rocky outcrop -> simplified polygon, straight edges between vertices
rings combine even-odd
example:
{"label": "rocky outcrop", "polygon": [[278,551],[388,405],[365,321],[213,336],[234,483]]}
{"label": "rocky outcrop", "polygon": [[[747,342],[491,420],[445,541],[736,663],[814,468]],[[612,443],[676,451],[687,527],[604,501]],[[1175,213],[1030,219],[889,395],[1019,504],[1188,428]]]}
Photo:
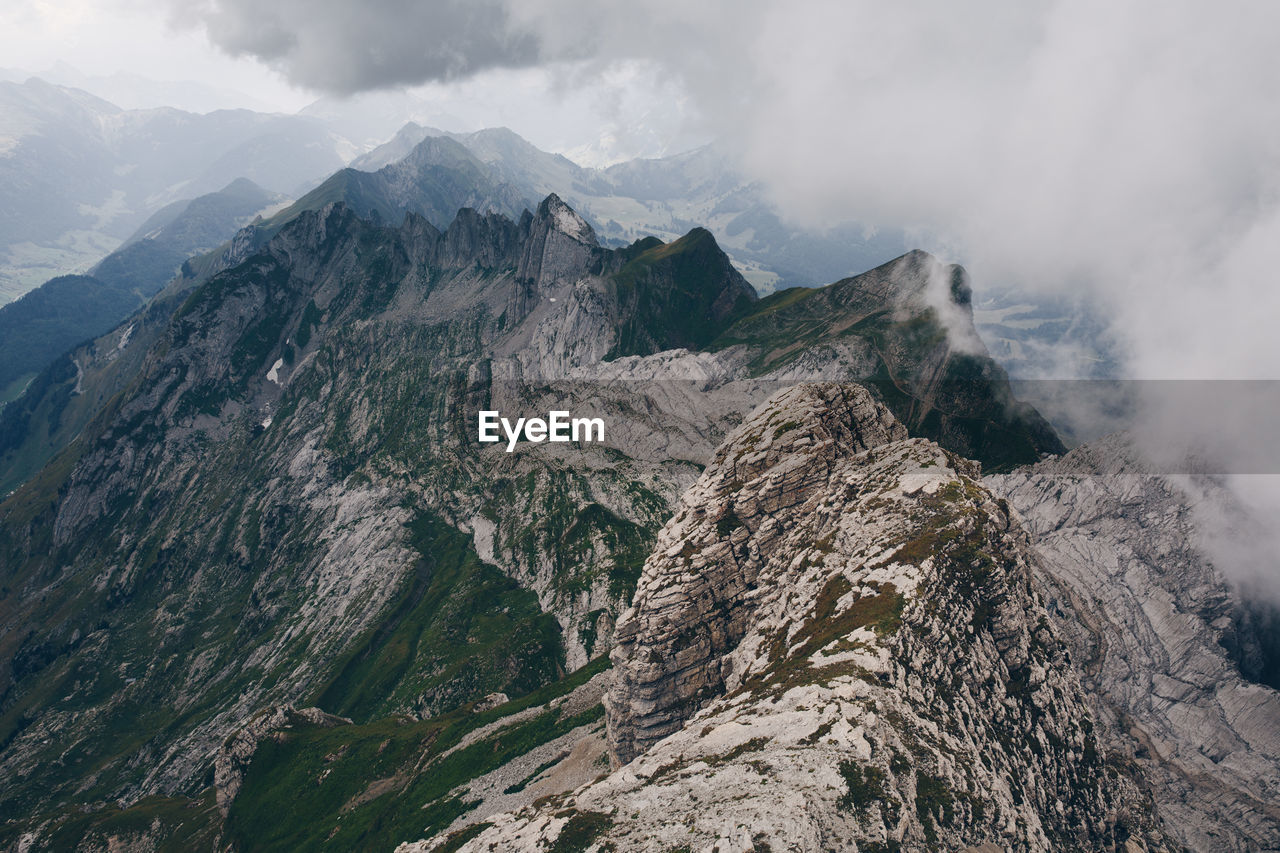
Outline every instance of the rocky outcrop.
{"label": "rocky outcrop", "polygon": [[565,282],[572,283],[590,274],[593,251],[599,246],[592,228],[556,195],[552,194],[541,202],[531,221],[516,275],[521,279],[551,286]]}
{"label": "rocky outcrop", "polygon": [[[1038,555],[1038,575],[1050,590],[1052,622],[1068,641],[1111,750],[1130,757],[1145,772],[1168,833],[1191,849],[1207,851],[1280,850],[1280,693],[1244,679],[1225,648],[1237,624],[1232,586],[1197,547],[1200,535],[1191,496],[1172,478],[1151,473],[1126,435],[1114,435],[1033,467],[985,480],[992,490],[1007,497],[1031,535]],[[1211,502],[1229,499],[1209,483],[1196,500]]]}
{"label": "rocky outcrop", "polygon": [[625,262],[609,282],[609,293],[616,319],[617,341],[611,356],[646,355],[677,348],[695,350],[705,348],[735,321],[751,313],[758,297],[706,229],[696,228],[668,245],[650,237],[620,252],[618,259]]}
{"label": "rocky outcrop", "polygon": [[489,816],[486,828],[459,849],[470,851],[557,849],[884,850],[920,849],[1141,850],[1166,849],[1135,778],[1104,754],[1077,676],[1033,580],[1028,542],[1006,507],[979,483],[977,468],[925,440],[904,438],[903,428],[860,386],[816,384],[779,392],[734,433],[662,531],[619,629],[614,684],[606,698],[610,749],[624,765],[602,780],[513,814]]}
{"label": "rocky outcrop", "polygon": [[[610,749],[617,763],[627,763],[661,739],[680,729],[706,700],[724,693],[725,679],[733,674],[722,667],[754,622],[761,583],[760,571],[786,543],[786,514],[826,488],[831,468],[838,459],[908,436],[905,429],[860,387],[816,383],[788,388],[771,401],[768,417],[754,416],[729,437],[700,481],[682,497],[682,509],[660,534],[629,608],[622,616],[615,631],[615,685],[607,700]],[[737,548],[749,549],[740,559]]]}
{"label": "rocky outcrop", "polygon": [[986,470],[1006,470],[1038,460],[1042,454],[1065,451],[1050,425],[1033,409],[1015,400],[1004,371],[989,357],[974,327],[967,277],[961,267],[943,264],[927,253],[917,250],[866,272],[805,293],[775,294],[720,335],[717,344],[741,344],[750,348],[749,363],[755,375],[788,375],[800,380],[818,375],[833,378],[832,366],[844,367],[842,379],[862,380],[876,387],[885,403],[913,434],[924,436],[965,457],[980,461]]}

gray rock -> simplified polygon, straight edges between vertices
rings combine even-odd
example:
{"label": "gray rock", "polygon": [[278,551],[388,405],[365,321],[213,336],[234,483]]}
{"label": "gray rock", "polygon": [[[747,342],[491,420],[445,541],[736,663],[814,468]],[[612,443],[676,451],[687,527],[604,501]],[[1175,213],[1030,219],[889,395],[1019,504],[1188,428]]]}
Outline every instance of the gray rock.
{"label": "gray rock", "polygon": [[[1037,573],[1050,591],[1054,624],[1067,641],[1111,750],[1128,757],[1144,770],[1168,834],[1194,851],[1280,850],[1280,693],[1244,679],[1222,645],[1231,628],[1233,589],[1198,548],[1199,535],[1192,499],[1174,479],[1151,473],[1125,435],[1113,435],[1032,467],[984,481],[1014,507],[1032,537],[1037,554]],[[1198,500],[1226,502],[1229,496],[1210,485]]]}

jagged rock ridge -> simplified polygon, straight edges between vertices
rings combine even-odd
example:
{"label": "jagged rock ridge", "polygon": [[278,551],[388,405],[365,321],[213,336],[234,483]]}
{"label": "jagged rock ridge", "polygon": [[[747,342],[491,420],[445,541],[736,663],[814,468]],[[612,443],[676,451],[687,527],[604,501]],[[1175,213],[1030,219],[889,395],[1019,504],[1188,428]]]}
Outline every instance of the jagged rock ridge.
{"label": "jagged rock ridge", "polygon": [[[755,619],[759,596],[771,579],[760,577],[760,559],[739,560],[732,533],[741,528],[748,535],[767,519],[785,517],[806,500],[833,460],[907,437],[906,429],[859,388],[805,385],[784,393],[771,404],[780,417],[752,418],[727,440],[697,486],[682,497],[683,513],[677,512],[676,521],[696,518],[715,539],[706,543],[693,541],[680,526],[667,525],[656,544],[669,571],[649,570],[642,576],[630,608],[620,620],[614,637],[615,685],[608,699],[610,748],[617,762],[627,763],[655,743],[683,727],[702,701],[724,693],[726,680],[741,681],[742,674],[725,671],[724,660],[739,644]],[[743,552],[768,559],[754,535]],[[809,460],[792,452],[797,438]]]}
{"label": "jagged rock ridge", "polygon": [[[977,481],[977,468],[927,441],[913,438],[859,385],[802,385],[775,395],[732,434],[661,533],[640,580],[633,606],[620,618],[613,685],[606,697],[610,749],[625,765],[597,782],[511,815],[491,815],[461,851],[517,851],[578,844],[580,849],[668,850],[683,845],[696,849],[884,850],[970,847],[1035,850],[1167,849],[1135,778],[1106,759],[1080,684],[1033,578],[1030,545],[1008,509]],[[434,848],[426,843],[401,847],[401,853]]]}

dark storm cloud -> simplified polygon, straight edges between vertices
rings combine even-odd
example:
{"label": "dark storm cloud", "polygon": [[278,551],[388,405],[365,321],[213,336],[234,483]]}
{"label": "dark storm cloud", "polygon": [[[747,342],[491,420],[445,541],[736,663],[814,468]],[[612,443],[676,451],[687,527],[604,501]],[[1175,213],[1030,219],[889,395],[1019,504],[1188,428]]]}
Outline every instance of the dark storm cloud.
{"label": "dark storm cloud", "polygon": [[718,93],[735,76],[734,69],[744,61],[742,39],[753,36],[769,4],[758,0],[679,2],[672,0],[636,0],[625,5],[576,0],[374,0],[356,3],[345,0],[281,0],[270,5],[250,0],[207,0],[193,5],[185,0],[161,0],[169,3],[171,20],[181,26],[203,28],[216,46],[233,55],[254,57],[272,66],[293,83],[333,94],[346,94],[395,86],[456,80],[490,70],[578,60],[649,60],[680,75],[696,90],[705,81]]}
{"label": "dark storm cloud", "polygon": [[433,80],[453,80],[496,67],[525,67],[540,61],[539,38],[530,28],[513,26],[506,4],[489,0],[418,2],[406,0],[354,3],[347,0],[282,0],[268,4],[249,0],[218,0],[197,9],[174,9],[179,21],[202,25],[214,43],[231,54],[254,56],[282,72],[293,82],[316,89],[341,94]]}

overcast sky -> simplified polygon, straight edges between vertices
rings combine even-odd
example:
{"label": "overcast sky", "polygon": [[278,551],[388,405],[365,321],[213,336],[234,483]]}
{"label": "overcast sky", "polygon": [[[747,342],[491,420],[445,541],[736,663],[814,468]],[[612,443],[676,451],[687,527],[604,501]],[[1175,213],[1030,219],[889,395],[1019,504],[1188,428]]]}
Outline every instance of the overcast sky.
{"label": "overcast sky", "polygon": [[[417,52],[422,32],[433,32],[453,49],[449,33],[423,11],[413,12],[414,27],[390,27],[387,13],[355,17],[389,31],[398,40],[391,51],[379,47],[386,37],[309,3],[274,11],[150,0],[12,0],[0,5],[0,67],[16,80],[26,73],[87,89],[127,108],[167,105],[198,111],[234,107],[294,113],[321,98],[339,98],[338,109],[352,107],[353,114],[398,114],[445,130],[466,131],[508,125],[545,149],[565,153],[588,165],[602,165],[630,156],[658,156],[694,148],[712,138],[699,123],[687,121],[687,99],[676,80],[656,63],[624,59],[617,62],[476,63],[467,74],[440,74],[419,63],[400,75],[359,71],[357,65],[376,55],[401,56]],[[115,75],[134,75],[157,81],[198,84],[194,86],[143,86]],[[278,57],[272,43],[288,43],[291,37],[298,43],[293,53]],[[292,32],[288,20],[296,16],[312,28]],[[378,143],[395,131],[378,127]],[[337,11],[354,4],[333,4]],[[489,28],[505,26],[491,19]]]}
{"label": "overcast sky", "polygon": [[751,0],[633,0],[624,6],[579,0],[372,0],[202,0],[10,0],[0,11],[0,51],[6,65],[36,70],[63,59],[94,75],[121,70],[243,91],[259,103],[292,110],[319,96],[411,87],[438,101],[443,118],[471,126],[506,123],[543,146],[569,151],[620,134],[637,150],[671,150],[703,139],[720,138],[771,191],[787,215],[818,226],[842,219],[923,228],[970,268],[976,279],[1091,296],[1112,312],[1134,376],[1280,377],[1280,286],[1280,4],[1093,0],[891,4],[876,0],[786,3]]}

